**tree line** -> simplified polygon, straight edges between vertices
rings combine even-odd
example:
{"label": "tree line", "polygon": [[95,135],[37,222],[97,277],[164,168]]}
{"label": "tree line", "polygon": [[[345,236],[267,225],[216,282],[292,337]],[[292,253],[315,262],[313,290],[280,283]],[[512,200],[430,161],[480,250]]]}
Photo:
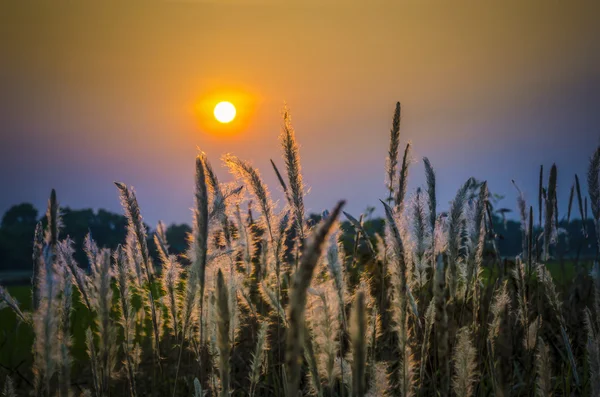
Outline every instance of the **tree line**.
{"label": "tree line", "polygon": [[[31,203],[21,203],[8,209],[3,216],[0,226],[0,271],[28,271],[32,265],[31,257],[33,238],[36,223],[40,221],[45,225],[46,215],[40,216],[39,212]],[[86,235],[90,233],[99,246],[115,250],[118,244],[125,240],[127,231],[127,220],[124,215],[105,210],[81,209],[77,210],[67,207],[62,209],[61,217],[64,236],[68,235],[75,243],[76,261],[81,264],[87,263],[82,245]],[[595,239],[595,231],[591,218],[584,222],[580,218],[568,221],[564,220],[559,222],[558,233],[558,243],[554,253],[556,258],[578,259],[591,258],[596,256]],[[522,241],[521,224],[515,220],[503,218],[503,211],[493,214],[494,223],[487,230],[494,235],[498,252],[501,257],[510,258],[520,254]],[[187,224],[170,224],[165,231],[173,252],[184,259],[188,235],[192,228]],[[384,235],[384,222],[382,218],[367,216],[364,225],[366,231],[372,236],[376,234]],[[347,220],[340,225],[343,233],[342,240],[349,245],[354,239],[354,229]],[[151,253],[155,255],[154,239],[149,238],[148,242]],[[312,221],[317,221],[320,215],[311,215]],[[146,228],[151,232],[155,229],[146,224]],[[249,211],[246,216],[253,217]]]}

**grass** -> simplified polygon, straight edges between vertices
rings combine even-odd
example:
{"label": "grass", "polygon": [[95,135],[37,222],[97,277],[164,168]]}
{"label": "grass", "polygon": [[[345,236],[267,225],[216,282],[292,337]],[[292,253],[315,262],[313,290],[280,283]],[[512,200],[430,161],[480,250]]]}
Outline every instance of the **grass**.
{"label": "grass", "polygon": [[[29,324],[18,321],[17,316],[11,311],[3,309],[0,313],[1,334],[0,339],[0,366],[5,369],[18,369],[27,373],[32,365],[33,358],[32,349],[34,334]],[[88,357],[85,346],[85,331],[92,323],[92,314],[80,301],[78,291],[74,293],[71,333],[73,340],[71,352],[75,363],[87,363]],[[7,288],[10,294],[19,301],[21,309],[25,312],[31,312],[31,285],[15,285]],[[81,376],[84,371],[83,367],[76,364],[73,368],[73,377]]]}
{"label": "grass", "polygon": [[[28,325],[18,322],[15,313],[9,310],[0,310],[0,323],[2,327],[0,343],[0,365],[5,368],[14,368],[21,363],[20,367],[26,368],[32,364],[32,353],[33,333]],[[87,362],[88,358],[85,345],[85,329],[93,323],[92,314],[79,300],[79,293],[75,291],[72,326],[73,344],[72,352],[75,362]],[[567,286],[571,284],[576,274],[576,270],[573,262],[566,262],[564,266],[566,272],[563,278],[561,263],[554,261],[546,264],[558,286]],[[22,310],[26,312],[31,312],[31,285],[13,285],[6,288],[8,292],[19,302]],[[484,267],[482,273],[482,279],[493,279],[497,277],[498,270],[488,267]]]}
{"label": "grass", "polygon": [[[126,239],[114,252],[99,248],[89,236],[83,245],[91,271],[87,274],[73,260],[72,242],[61,237],[59,207],[55,191],[50,194],[46,228],[37,225],[33,247],[35,286],[15,285],[1,290],[0,375],[11,377],[18,392],[45,396],[82,394],[96,396],[232,395],[348,397],[388,396],[469,396],[600,395],[600,298],[600,268],[545,259],[565,250],[556,242],[557,166],[552,166],[546,187],[540,178],[540,225],[533,226],[534,211],[521,196],[519,204],[523,227],[523,261],[501,261],[496,246],[486,183],[469,179],[460,188],[446,215],[436,205],[436,173],[429,159],[423,159],[428,183],[414,193],[405,191],[411,163],[408,144],[399,168],[400,108],[397,104],[391,131],[386,172],[385,232],[368,234],[362,217],[342,212],[343,200],[310,222],[305,218],[304,197],[306,190],[295,133],[287,108],[280,139],[285,167],[282,174],[271,161],[288,204],[278,209],[258,171],[249,163],[229,154],[222,159],[237,180],[231,184],[220,184],[205,153],[196,158],[195,201],[186,267],[181,266],[160,226],[154,236],[160,264],[152,263],[145,227],[134,189],[122,183],[116,184],[128,222]],[[591,199],[600,198],[600,147],[591,160],[588,181]],[[343,213],[355,233],[343,236],[339,218]],[[600,203],[592,203],[592,216],[600,224]]]}

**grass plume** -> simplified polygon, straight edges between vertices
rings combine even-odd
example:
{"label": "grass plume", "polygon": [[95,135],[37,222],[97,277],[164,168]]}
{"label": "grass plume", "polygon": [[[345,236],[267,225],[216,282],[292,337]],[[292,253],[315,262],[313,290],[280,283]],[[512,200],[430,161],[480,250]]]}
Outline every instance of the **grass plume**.
{"label": "grass plume", "polygon": [[400,138],[401,107],[400,102],[397,102],[395,107],[392,125],[390,132],[390,141],[386,166],[386,177],[387,175],[386,183],[389,193],[389,200],[391,201],[396,190],[397,181],[396,172],[398,161]]}
{"label": "grass plume", "polygon": [[339,214],[344,203],[343,201],[338,203],[332,211],[330,216],[322,222],[312,234],[303,251],[297,271],[294,275],[290,292],[288,317],[288,322],[289,326],[286,338],[286,351],[285,356],[287,383],[287,391],[288,397],[295,397],[300,380],[301,359],[302,357],[301,353],[304,337],[304,317],[306,301],[306,294],[312,278],[314,270],[322,252],[323,245],[332,226]]}
{"label": "grass plume", "polygon": [[297,143],[294,129],[291,123],[291,116],[286,106],[283,110],[283,123],[282,132],[279,139],[283,150],[283,157],[285,162],[289,186],[289,195],[294,214],[295,224],[300,241],[304,241],[304,220],[305,216],[304,201],[305,188],[303,182],[298,143]]}
{"label": "grass plume", "polygon": [[219,368],[221,384],[221,390],[220,395],[223,397],[229,396],[229,377],[230,367],[229,360],[231,347],[230,336],[230,312],[228,290],[222,271],[219,269],[217,276],[216,295],[217,300],[216,304],[217,312],[217,346],[219,353]]}
{"label": "grass plume", "polygon": [[352,348],[352,381],[353,379],[352,394],[353,397],[363,397],[366,391],[365,384],[366,360],[366,350],[367,342],[366,337],[367,325],[365,305],[365,294],[361,290],[357,295],[354,304],[351,319],[350,332],[350,336]]}
{"label": "grass plume", "polygon": [[598,248],[600,251],[600,147],[598,147],[594,153],[590,161],[587,177],[588,181],[588,194],[589,192],[591,210],[595,225]]}
{"label": "grass plume", "polygon": [[470,397],[473,393],[473,383],[475,382],[476,372],[476,367],[477,363],[476,358],[477,353],[472,341],[472,338],[469,330],[466,326],[458,332],[457,341],[453,361],[455,374],[453,380],[453,390],[456,396],[465,397]]}

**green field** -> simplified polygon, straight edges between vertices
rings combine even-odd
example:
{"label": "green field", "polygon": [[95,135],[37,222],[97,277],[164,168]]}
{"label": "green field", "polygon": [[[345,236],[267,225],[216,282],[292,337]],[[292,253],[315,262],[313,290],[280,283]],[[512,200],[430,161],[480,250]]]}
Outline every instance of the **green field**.
{"label": "green field", "polygon": [[[30,371],[32,363],[32,358],[33,333],[31,325],[17,320],[17,316],[9,309],[0,310],[0,367],[9,373],[16,370],[30,381],[33,380]],[[90,312],[79,301],[78,293],[75,289],[74,294],[73,311],[71,315],[72,354],[74,361],[72,370],[74,378],[78,376],[86,369],[88,358],[85,346],[85,330],[93,324]],[[19,303],[22,310],[30,315],[31,303],[31,285],[14,285],[6,288],[9,292]],[[80,363],[86,363],[85,365],[77,365]]]}

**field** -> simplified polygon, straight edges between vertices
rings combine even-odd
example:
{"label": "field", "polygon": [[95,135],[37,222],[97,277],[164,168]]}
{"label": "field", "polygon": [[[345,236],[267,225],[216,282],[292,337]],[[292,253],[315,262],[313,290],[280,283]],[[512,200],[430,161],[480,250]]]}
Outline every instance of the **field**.
{"label": "field", "polygon": [[[72,244],[60,231],[60,210],[54,190],[49,200],[46,225],[38,224],[32,248],[35,286],[11,283],[0,291],[0,374],[6,395],[177,396],[394,396],[600,396],[600,269],[589,261],[572,261],[562,258],[556,209],[557,167],[540,179],[538,211],[521,197],[518,203],[523,235],[522,254],[510,261],[499,256],[486,183],[470,179],[460,187],[446,214],[436,204],[436,174],[428,158],[423,160],[427,184],[409,193],[410,143],[400,156],[399,103],[391,126],[386,177],[389,194],[380,202],[385,214],[385,233],[368,233],[360,216],[344,213],[342,200],[316,218],[306,216],[303,200],[306,193],[296,138],[287,110],[280,138],[285,166],[283,173],[272,163],[287,201],[285,208],[276,208],[258,170],[231,154],[222,159],[237,180],[230,184],[220,184],[205,153],[196,158],[194,225],[185,259],[171,254],[162,224],[148,237],[133,188],[116,183],[128,224],[128,238],[114,251],[98,247],[90,237],[85,244],[89,265],[74,262]],[[600,148],[592,156],[587,180],[594,225],[600,225]],[[147,238],[155,240],[160,263],[153,263]],[[569,205],[582,202],[578,181]],[[344,218],[352,233],[343,235],[340,223]],[[23,275],[3,275],[8,282]]]}

